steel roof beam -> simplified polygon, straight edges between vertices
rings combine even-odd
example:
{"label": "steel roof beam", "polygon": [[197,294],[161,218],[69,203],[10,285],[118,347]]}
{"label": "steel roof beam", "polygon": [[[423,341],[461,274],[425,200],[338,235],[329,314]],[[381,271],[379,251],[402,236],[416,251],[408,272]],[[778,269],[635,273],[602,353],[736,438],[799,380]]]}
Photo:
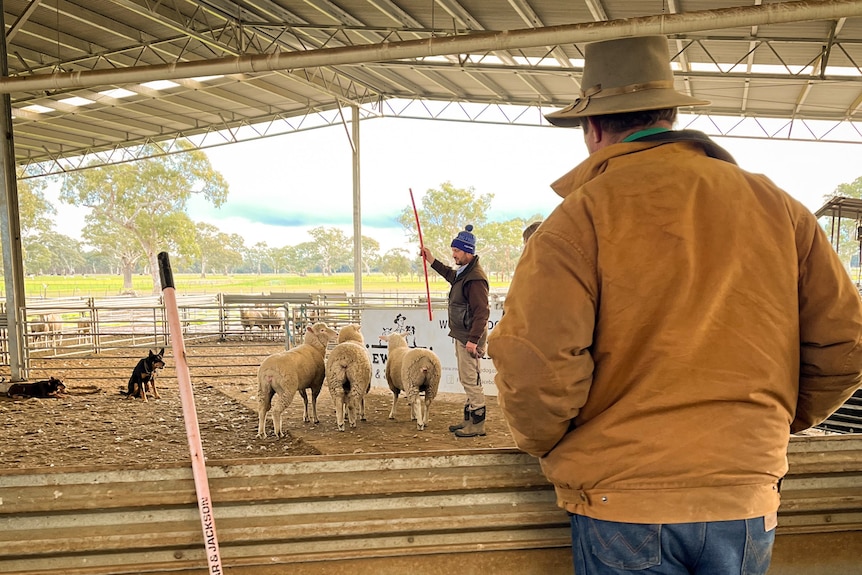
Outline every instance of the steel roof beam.
{"label": "steel roof beam", "polygon": [[[593,41],[625,36],[660,33],[671,34],[745,26],[816,20],[826,20],[862,16],[862,2],[849,0],[825,0],[821,2],[792,2],[645,17],[605,22],[566,25],[540,29],[515,30],[496,33],[481,33],[423,40],[412,40],[373,45],[324,49],[302,52],[249,55],[198,62],[146,66],[119,70],[101,70],[22,77],[0,77],[0,93],[86,87],[104,84],[125,84],[160,79],[171,79],[239,73],[257,73],[265,71],[339,65],[486,51],[512,49]],[[129,0],[112,0],[125,3]]]}
{"label": "steel roof beam", "polygon": [[[677,55],[676,57],[683,75],[683,80],[685,93],[694,98],[693,90],[691,84],[690,78],[687,74],[690,70],[689,62],[685,54],[685,49],[691,44],[686,44],[680,39],[676,39],[674,40],[676,47]],[[677,0],[666,0],[669,13],[674,14],[680,13]]]}
{"label": "steel roof beam", "polygon": [[[129,162],[152,157],[157,157],[186,151],[175,146],[177,141],[185,139],[192,141],[199,150],[249,140],[311,130],[341,124],[341,119],[336,111],[328,111],[331,117],[324,115],[320,109],[308,108],[305,115],[288,117],[281,113],[251,120],[235,121],[227,121],[217,128],[211,126],[199,132],[181,131],[176,134],[167,142],[149,137],[139,137],[105,150],[76,149],[74,155],[60,154],[52,155],[50,160],[33,162],[22,161],[18,164],[25,174],[24,178],[61,174],[92,167],[92,162],[101,165]],[[249,137],[238,137],[237,133],[242,128],[248,128]],[[225,129],[229,129],[229,138],[224,133]],[[361,111],[368,117],[368,110]],[[159,152],[153,152],[154,146]]]}
{"label": "steel roof beam", "polygon": [[[728,127],[720,128],[728,121],[726,115],[734,114],[734,110],[717,110],[717,114],[682,115],[680,120],[688,126],[698,123],[696,128],[714,136],[862,144],[862,126],[859,122],[812,119],[808,121],[778,117],[771,118],[746,116],[740,118]],[[424,100],[396,99],[381,102],[387,111],[372,112],[362,108],[363,120],[378,117],[393,117],[411,119],[440,120],[489,124],[550,127],[542,115],[549,109],[546,105],[530,104],[514,106],[515,111],[508,111],[496,101],[466,105],[459,100]],[[304,115],[290,117],[280,114],[260,118],[236,121],[227,121],[217,129],[211,126],[199,131],[180,131],[170,140],[188,139],[201,149],[252,139],[303,131],[340,124],[341,120],[336,109],[323,110],[311,106]],[[27,178],[67,172],[86,168],[92,160],[104,164],[132,161],[152,156],[147,145],[156,143],[152,136],[132,138],[126,143],[101,151],[81,149],[73,149],[77,164],[60,154],[53,155],[51,160],[34,162],[21,161],[20,167],[26,168]],[[825,123],[821,136],[816,136],[810,125],[814,121]],[[764,124],[769,121],[782,121],[779,128],[767,129]],[[431,109],[435,103],[444,105],[444,109],[435,113]],[[496,108],[501,111],[497,114],[485,114],[486,109]],[[248,128],[246,137],[238,137],[240,128]],[[482,119],[487,117],[507,118],[507,121]],[[855,104],[862,107],[862,93]],[[174,146],[163,143],[159,145],[170,150]],[[844,136],[837,135],[841,126],[848,128],[840,131]],[[122,154],[122,159],[116,160],[114,154]],[[403,104],[397,108],[392,105],[396,102]],[[801,126],[802,130],[795,130],[794,126]],[[37,150],[41,157],[45,150]],[[226,136],[224,129],[230,130]],[[470,113],[475,107],[478,111]]]}
{"label": "steel roof beam", "polygon": [[[479,64],[464,62],[457,71],[466,71],[485,72],[491,74],[503,74],[515,72],[528,72],[535,76],[552,76],[559,77],[560,73],[558,69],[535,67],[527,65],[506,66],[499,64]],[[810,76],[803,74],[798,74],[767,72],[754,72],[750,73],[726,71],[690,71],[685,74],[694,78],[736,79],[743,78],[778,80],[787,80],[793,78],[807,78]],[[434,69],[442,72],[449,71],[453,73],[456,71],[449,65],[433,61],[423,60],[418,62],[391,61],[362,64],[366,67],[407,68],[421,70]],[[862,82],[862,74],[854,76],[832,75],[823,76],[825,81],[848,83],[855,83]],[[573,68],[573,72],[582,72],[582,67]],[[677,76],[682,73],[674,71]]]}
{"label": "steel roof beam", "polygon": [[[533,9],[527,0],[509,0],[509,3],[525,23],[533,28],[543,28],[546,26]],[[564,69],[571,68],[571,63],[566,53],[558,46],[547,46],[557,63]]]}
{"label": "steel roof beam", "polygon": [[6,45],[8,46],[11,40],[28,20],[39,5],[42,0],[31,0],[18,18],[10,27],[6,34]]}
{"label": "steel roof beam", "polygon": [[155,22],[179,33],[192,38],[205,45],[215,50],[225,52],[228,54],[236,56],[240,54],[241,50],[237,47],[228,45],[216,40],[206,33],[200,33],[185,26],[177,21],[167,17],[156,11],[154,8],[159,7],[162,3],[157,3],[153,5],[153,9],[142,6],[130,0],[107,0],[124,8],[132,13]]}
{"label": "steel roof beam", "polygon": [[601,0],[585,0],[585,3],[595,21],[605,21],[610,20],[603,5]]}

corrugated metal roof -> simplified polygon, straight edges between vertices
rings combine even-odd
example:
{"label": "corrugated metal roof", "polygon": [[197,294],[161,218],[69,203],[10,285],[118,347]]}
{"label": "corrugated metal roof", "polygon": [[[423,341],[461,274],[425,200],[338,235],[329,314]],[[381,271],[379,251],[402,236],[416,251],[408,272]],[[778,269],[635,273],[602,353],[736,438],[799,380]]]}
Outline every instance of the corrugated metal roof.
{"label": "corrugated metal roof", "polygon": [[[144,0],[4,0],[9,78],[37,77],[57,73],[102,71],[215,60],[239,56],[312,51],[415,40],[465,37],[471,34],[695,12],[740,7],[738,1],[634,2],[619,0],[340,0],[173,0],[167,3]],[[169,84],[104,84],[85,87],[11,92],[16,156],[20,164],[44,162],[220,130],[305,117],[356,103],[367,117],[380,113],[379,102],[393,99],[450,101],[546,108],[562,107],[574,100],[579,89],[582,43],[501,50],[490,44],[480,51],[392,61],[356,63],[175,80]],[[676,69],[677,88],[714,103],[702,113],[712,116],[820,120],[829,123],[816,137],[862,140],[862,17],[693,31],[669,36]]]}
{"label": "corrugated metal roof", "polygon": [[842,219],[852,219],[858,221],[862,219],[862,199],[847,197],[834,197],[829,200],[815,212],[815,216],[819,218],[825,216]]}

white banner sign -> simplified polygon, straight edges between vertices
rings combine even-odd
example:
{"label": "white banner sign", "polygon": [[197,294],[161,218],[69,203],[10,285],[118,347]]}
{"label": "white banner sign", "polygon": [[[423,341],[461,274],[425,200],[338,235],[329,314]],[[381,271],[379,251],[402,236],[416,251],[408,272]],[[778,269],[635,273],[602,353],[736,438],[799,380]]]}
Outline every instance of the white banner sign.
{"label": "white banner sign", "polygon": [[[417,308],[402,309],[396,308],[374,310],[363,310],[361,321],[362,332],[372,365],[372,386],[388,388],[385,377],[385,368],[388,355],[388,347],[386,342],[380,340],[378,336],[393,333],[399,333],[404,335],[410,347],[420,347],[432,350],[441,361],[442,373],[439,391],[443,392],[464,393],[458,375],[454,340],[448,336],[448,312],[444,310],[433,311],[433,321],[429,321],[427,309]],[[481,377],[485,394],[497,396],[497,389],[493,382],[496,372],[491,359],[486,356],[480,359]],[[489,332],[496,325],[502,315],[502,311],[491,309],[489,321]]]}

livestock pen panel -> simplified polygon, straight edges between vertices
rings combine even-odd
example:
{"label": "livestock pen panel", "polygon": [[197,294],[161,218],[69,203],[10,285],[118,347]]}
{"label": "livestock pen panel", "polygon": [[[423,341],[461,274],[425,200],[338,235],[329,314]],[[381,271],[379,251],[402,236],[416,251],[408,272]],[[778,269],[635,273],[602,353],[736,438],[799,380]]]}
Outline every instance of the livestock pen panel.
{"label": "livestock pen panel", "polygon": [[[178,299],[178,309],[195,379],[208,381],[253,376],[261,362],[267,355],[302,343],[306,327],[317,321],[324,321],[335,330],[350,323],[359,323],[365,310],[393,308],[425,308],[428,302],[426,294],[365,294],[359,297],[346,294],[318,293],[276,293],[251,295],[221,294],[181,295]],[[24,330],[23,375],[27,380],[58,376],[71,385],[125,380],[139,358],[149,350],[171,346],[162,297],[124,297],[109,298],[65,298],[35,301],[19,311]],[[862,433],[862,391],[858,393],[819,428],[835,433]],[[0,378],[10,379],[8,337],[0,305]],[[494,309],[501,308],[506,295],[492,292],[491,301]],[[446,297],[436,296],[431,299],[434,309],[446,309]],[[162,376],[174,378],[173,364],[169,363]],[[70,368],[68,358],[87,360]]]}
{"label": "livestock pen panel", "polygon": [[[211,461],[207,464],[225,573],[239,575],[365,573],[434,575],[469,564],[489,573],[523,575],[572,572],[567,515],[555,506],[554,494],[533,458],[513,450],[497,450],[309,457],[274,460]],[[82,575],[179,573],[203,575],[206,567],[191,470],[181,464],[154,467],[0,470],[0,573],[11,575]],[[794,437],[789,448],[790,471],[784,486],[771,575],[858,573],[862,533],[862,438]]]}
{"label": "livestock pen panel", "polygon": [[[147,350],[171,346],[165,310],[160,296],[92,299],[72,298],[36,302],[19,311],[23,328],[24,355],[23,373],[28,380],[63,375],[67,383],[103,381],[125,377],[138,358],[146,354]],[[326,321],[335,328],[359,321],[360,313],[353,302],[320,294],[294,294],[244,295],[217,294],[201,296],[182,296],[177,303],[185,343],[199,360],[195,377],[205,379],[253,373],[266,355],[301,344],[306,327],[314,321]],[[9,361],[6,332],[0,325],[0,374],[8,377]],[[67,370],[70,358],[86,359],[85,366]],[[163,376],[174,377],[170,364]]]}

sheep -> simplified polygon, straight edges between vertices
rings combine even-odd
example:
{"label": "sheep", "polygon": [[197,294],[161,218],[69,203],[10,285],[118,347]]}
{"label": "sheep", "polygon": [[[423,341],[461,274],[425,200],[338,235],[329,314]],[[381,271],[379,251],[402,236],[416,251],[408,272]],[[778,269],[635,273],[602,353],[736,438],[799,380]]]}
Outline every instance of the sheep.
{"label": "sheep", "polygon": [[248,308],[240,308],[240,320],[243,332],[242,339],[245,339],[246,330],[251,338],[254,327],[257,326],[262,331],[266,330],[266,326],[263,312],[259,310]]}
{"label": "sheep", "polygon": [[77,338],[79,343],[87,343],[92,341],[92,327],[93,321],[89,318],[85,312],[81,312],[80,317],[76,322],[76,328]]}
{"label": "sheep", "polygon": [[337,345],[330,352],[326,366],[326,380],[335,407],[338,431],[345,431],[344,416],[346,409],[351,429],[356,427],[357,412],[361,421],[365,421],[365,397],[371,384],[372,367],[364,346],[364,342],[359,325],[351,324],[342,328],[339,332]]}
{"label": "sheep", "polygon": [[62,339],[63,319],[61,314],[57,313],[50,313],[46,314],[39,314],[34,321],[30,323],[31,332],[34,336],[34,343],[37,343],[43,337],[45,341],[45,347],[54,347],[58,345],[62,345]]}
{"label": "sheep", "polygon": [[[317,398],[322,388],[325,372],[324,358],[328,342],[336,336],[336,332],[323,323],[317,323],[307,328],[304,343],[288,351],[277,353],[266,358],[261,364],[258,371],[259,392],[258,403],[259,424],[257,437],[266,438],[265,427],[266,414],[272,409],[274,432],[277,437],[284,436],[282,429],[282,414],[292,401],[296,392],[300,390],[305,404],[302,421],[319,423],[316,407]],[[310,414],[306,389],[311,389],[311,417]],[[278,394],[278,401],[273,403],[273,397]]]}
{"label": "sheep", "polygon": [[247,331],[250,339],[255,326],[259,328],[263,337],[267,338],[278,339],[279,331],[284,328],[284,317],[281,309],[270,307],[265,307],[261,308],[240,308],[240,320],[243,331],[243,335],[243,340]]}
{"label": "sheep", "polygon": [[[281,395],[276,392],[272,397],[272,401],[271,408],[268,413],[271,417],[273,421],[273,427],[275,430],[276,420],[276,414],[282,414],[287,408]],[[274,436],[278,438],[278,434],[274,432]],[[265,430],[265,423],[264,428]]]}
{"label": "sheep", "polygon": [[47,337],[47,325],[44,321],[44,317],[40,315],[32,319],[28,318],[30,331],[34,347],[38,347],[39,342],[43,337]]}
{"label": "sheep", "polygon": [[275,340],[279,339],[279,332],[283,330],[285,325],[283,310],[275,307],[268,307],[261,310],[260,325],[262,329],[266,330],[271,334],[270,337]]}
{"label": "sheep", "polygon": [[[418,430],[424,430],[429,420],[430,406],[437,393],[442,371],[440,360],[433,351],[422,348],[409,348],[403,334],[391,333],[380,338],[388,342],[388,354],[385,373],[386,380],[393,395],[392,407],[388,419],[395,419],[396,402],[401,391],[406,392],[407,402],[411,409],[411,420],[416,419]],[[424,402],[421,396],[424,392]]]}

